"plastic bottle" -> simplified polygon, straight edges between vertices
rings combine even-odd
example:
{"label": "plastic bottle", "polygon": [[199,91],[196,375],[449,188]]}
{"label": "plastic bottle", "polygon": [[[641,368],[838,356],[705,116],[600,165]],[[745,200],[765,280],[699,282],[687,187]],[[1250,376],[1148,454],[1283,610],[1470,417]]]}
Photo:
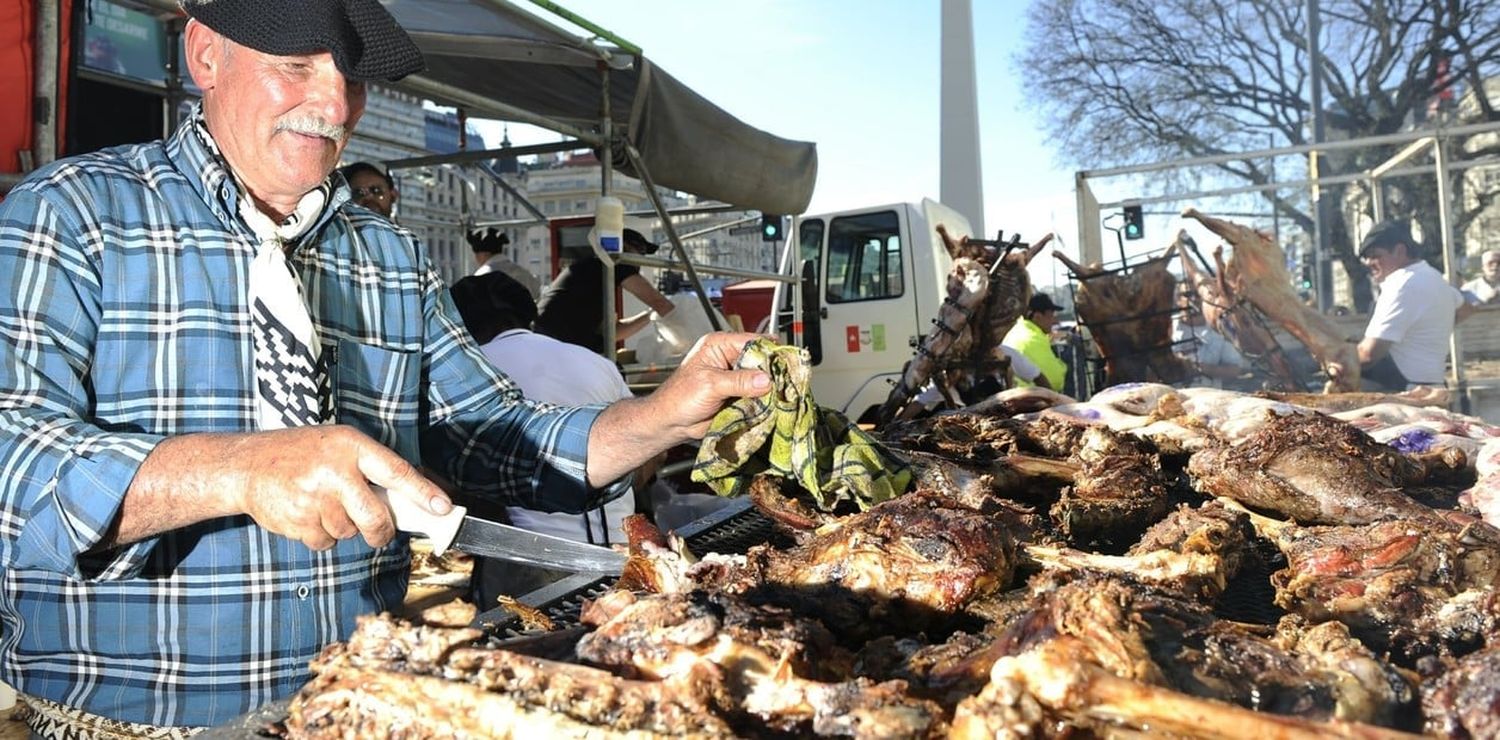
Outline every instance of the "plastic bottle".
{"label": "plastic bottle", "polygon": [[621,251],[623,241],[624,219],[624,209],[622,201],[612,196],[603,196],[598,199],[596,209],[595,230],[601,247],[605,252],[616,253]]}

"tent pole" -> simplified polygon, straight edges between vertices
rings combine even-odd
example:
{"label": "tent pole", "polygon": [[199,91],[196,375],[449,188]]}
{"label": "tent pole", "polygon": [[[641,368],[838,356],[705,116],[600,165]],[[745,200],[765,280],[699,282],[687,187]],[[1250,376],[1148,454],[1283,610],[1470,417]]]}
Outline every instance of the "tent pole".
{"label": "tent pole", "polygon": [[690,257],[686,251],[669,215],[646,168],[633,144],[627,141],[623,145],[624,152],[637,176],[645,187],[646,192],[662,222],[665,231],[676,255],[681,260],[690,282],[694,288],[700,303],[715,331],[722,331],[723,327],[707,295]]}
{"label": "tent pole", "polygon": [[[600,75],[601,93],[600,107],[602,141],[599,148],[599,158],[601,170],[600,198],[611,194],[613,173],[612,160],[613,128],[610,103],[610,70],[606,64],[599,62],[596,67]],[[615,256],[604,252],[599,242],[593,247],[603,264],[604,279],[601,288],[603,292],[604,320],[603,330],[605,358],[614,362],[616,358],[616,325],[618,318],[615,291]],[[595,224],[597,234],[597,218]]]}
{"label": "tent pole", "polygon": [[58,70],[60,55],[60,3],[55,0],[41,0],[35,3],[34,60],[34,81],[35,87],[34,110],[33,167],[41,167],[55,160],[57,155],[57,136],[59,129],[57,92],[59,88]]}

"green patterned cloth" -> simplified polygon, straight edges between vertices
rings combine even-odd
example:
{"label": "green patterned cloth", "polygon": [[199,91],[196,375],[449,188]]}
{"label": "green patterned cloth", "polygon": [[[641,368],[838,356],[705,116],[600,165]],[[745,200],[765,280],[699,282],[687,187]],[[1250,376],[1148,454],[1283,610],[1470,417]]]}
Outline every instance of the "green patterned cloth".
{"label": "green patterned cloth", "polygon": [[772,388],[765,396],[741,398],[715,416],[700,448],[692,474],[692,480],[706,483],[720,496],[742,495],[755,475],[764,473],[793,479],[810,494],[818,508],[829,512],[842,500],[853,500],[862,510],[903,493],[911,482],[911,472],[876,440],[837,411],[818,407],[809,392],[810,366],[806,350],[777,344],[765,338],[749,341],[739,361],[740,368],[764,370],[771,378]]}

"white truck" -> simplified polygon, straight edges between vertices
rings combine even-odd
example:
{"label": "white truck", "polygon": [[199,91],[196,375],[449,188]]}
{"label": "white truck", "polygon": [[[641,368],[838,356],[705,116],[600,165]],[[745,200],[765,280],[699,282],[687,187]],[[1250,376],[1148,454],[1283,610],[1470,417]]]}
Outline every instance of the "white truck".
{"label": "white truck", "polygon": [[775,291],[776,327],[785,342],[804,344],[813,361],[812,390],[818,404],[842,410],[851,420],[870,423],[923,336],[927,334],[946,294],[946,280],[952,261],[935,228],[941,224],[954,239],[971,235],[969,221],[954,210],[929,199],[918,204],[902,203],[798,217],[793,228],[795,256],[781,262],[801,274],[801,317],[794,318],[793,292],[783,284]]}

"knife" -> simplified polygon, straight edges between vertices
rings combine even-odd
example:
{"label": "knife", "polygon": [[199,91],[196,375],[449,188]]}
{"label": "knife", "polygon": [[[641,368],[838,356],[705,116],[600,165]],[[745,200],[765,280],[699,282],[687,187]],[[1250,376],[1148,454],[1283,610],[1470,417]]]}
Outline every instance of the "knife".
{"label": "knife", "polygon": [[436,515],[403,496],[390,497],[383,487],[371,486],[374,491],[386,501],[392,512],[397,530],[425,534],[430,539],[434,555],[440,555],[451,547],[476,555],[572,572],[620,573],[626,561],[626,554],[608,548],[530,531],[513,526],[467,515],[465,507],[456,505],[446,515]]}

